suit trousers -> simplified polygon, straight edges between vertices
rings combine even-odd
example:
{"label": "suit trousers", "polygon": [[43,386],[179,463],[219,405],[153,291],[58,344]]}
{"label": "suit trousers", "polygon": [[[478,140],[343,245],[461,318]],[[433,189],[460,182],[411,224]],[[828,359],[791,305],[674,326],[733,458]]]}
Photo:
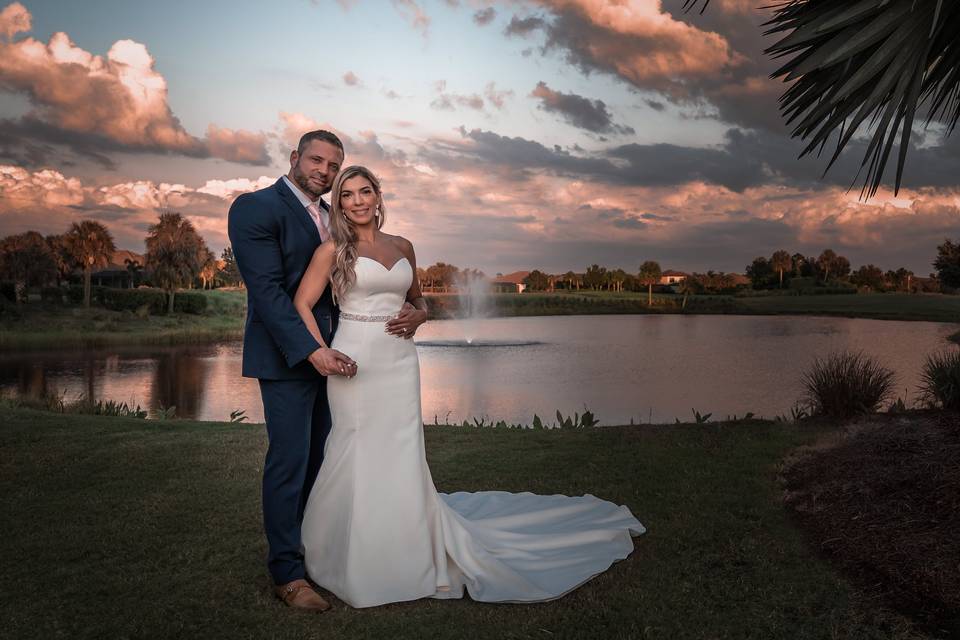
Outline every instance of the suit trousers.
{"label": "suit trousers", "polygon": [[301,540],[301,527],[305,505],[323,459],[324,444],[332,426],[326,391],[326,378],[286,380],[259,380],[269,444],[264,465],[262,492],[264,526],[268,544],[268,568],[275,584],[279,585],[305,577]]}

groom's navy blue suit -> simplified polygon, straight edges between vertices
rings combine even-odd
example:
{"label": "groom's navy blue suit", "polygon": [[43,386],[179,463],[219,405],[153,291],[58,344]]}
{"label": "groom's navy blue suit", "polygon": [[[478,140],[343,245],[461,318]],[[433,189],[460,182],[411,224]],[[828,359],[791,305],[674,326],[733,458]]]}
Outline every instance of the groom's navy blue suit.
{"label": "groom's navy blue suit", "polygon": [[[319,232],[304,206],[281,177],[272,187],[240,195],[230,207],[228,230],[237,265],[249,292],[243,351],[242,376],[259,378],[269,442],[263,473],[263,501],[264,525],[269,547],[268,567],[276,584],[280,585],[305,576],[300,530],[305,503],[322,462],[324,444],[331,425],[325,377],[321,376],[306,358],[320,346],[307,329],[291,302],[316,248],[321,244]],[[328,287],[312,310],[326,344],[330,344],[340,316]]]}

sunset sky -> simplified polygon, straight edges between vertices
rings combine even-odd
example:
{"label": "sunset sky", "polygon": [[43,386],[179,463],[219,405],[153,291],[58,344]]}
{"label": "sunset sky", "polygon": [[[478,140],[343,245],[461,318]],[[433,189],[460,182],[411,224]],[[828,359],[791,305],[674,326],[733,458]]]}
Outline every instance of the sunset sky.
{"label": "sunset sky", "polygon": [[143,236],[161,209],[179,211],[190,217],[217,254],[226,244],[226,211],[236,194],[269,185],[289,169],[288,154],[303,131],[322,126],[339,132],[347,148],[346,164],[366,164],[383,178],[388,211],[387,229],[413,240],[420,265],[443,261],[492,273],[535,268],[555,272],[585,269],[591,262],[635,272],[647,258],[671,269],[741,271],[754,257],[782,249],[814,254],[831,247],[858,266],[867,262],[929,274],[938,243],[960,230],[960,136],[944,139],[942,126],[919,124],[900,196],[883,191],[869,202],[858,202],[859,187],[848,192],[864,150],[861,139],[822,181],[823,159],[797,159],[801,144],[790,139],[776,107],[784,85],[767,77],[776,65],[762,55],[764,11],[756,0],[714,0],[704,15],[681,13],[682,0],[371,0],[185,1],[63,0],[0,4],[0,236],[35,228],[45,234],[64,232],[72,221],[90,218],[106,222],[120,247],[143,252]]}

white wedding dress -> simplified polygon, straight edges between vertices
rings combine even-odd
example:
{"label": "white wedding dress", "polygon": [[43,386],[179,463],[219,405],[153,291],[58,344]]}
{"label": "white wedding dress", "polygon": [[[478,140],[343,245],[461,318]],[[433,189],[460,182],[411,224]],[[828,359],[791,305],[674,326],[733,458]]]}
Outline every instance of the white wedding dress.
{"label": "white wedding dress", "polygon": [[384,320],[401,309],[413,275],[410,263],[403,257],[389,269],[373,259],[362,257],[356,262],[356,283],[341,302],[341,321],[332,346],[359,363],[355,378],[329,377],[327,387],[332,416],[332,429],[325,446],[325,458],[306,505],[302,533],[307,571],[312,580],[355,608],[429,597],[461,598],[465,589],[474,600],[488,602],[529,602],[556,599],[632,553],[634,536],[646,531],[628,509],[589,495],[575,497],[494,491],[445,494],[436,492],[425,457],[418,357],[414,342],[384,333]]}

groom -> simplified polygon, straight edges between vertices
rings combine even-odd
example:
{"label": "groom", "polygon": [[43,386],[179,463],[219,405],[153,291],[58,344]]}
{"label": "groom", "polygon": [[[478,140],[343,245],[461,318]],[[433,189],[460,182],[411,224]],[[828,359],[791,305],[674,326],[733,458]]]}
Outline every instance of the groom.
{"label": "groom", "polygon": [[248,291],[248,305],[243,348],[242,375],[259,379],[269,445],[264,466],[262,495],[264,526],[269,548],[268,565],[278,596],[290,607],[323,611],[330,607],[305,579],[300,530],[305,504],[322,462],[324,443],[331,427],[325,375],[355,375],[356,365],[348,356],[329,348],[340,317],[328,287],[313,310],[325,344],[321,345],[311,335],[291,302],[316,248],[329,238],[329,206],[319,197],[329,191],[344,159],[343,143],[332,132],[321,130],[305,133],[290,156],[290,171],[270,187],[238,196],[229,210],[228,232],[237,264]]}

